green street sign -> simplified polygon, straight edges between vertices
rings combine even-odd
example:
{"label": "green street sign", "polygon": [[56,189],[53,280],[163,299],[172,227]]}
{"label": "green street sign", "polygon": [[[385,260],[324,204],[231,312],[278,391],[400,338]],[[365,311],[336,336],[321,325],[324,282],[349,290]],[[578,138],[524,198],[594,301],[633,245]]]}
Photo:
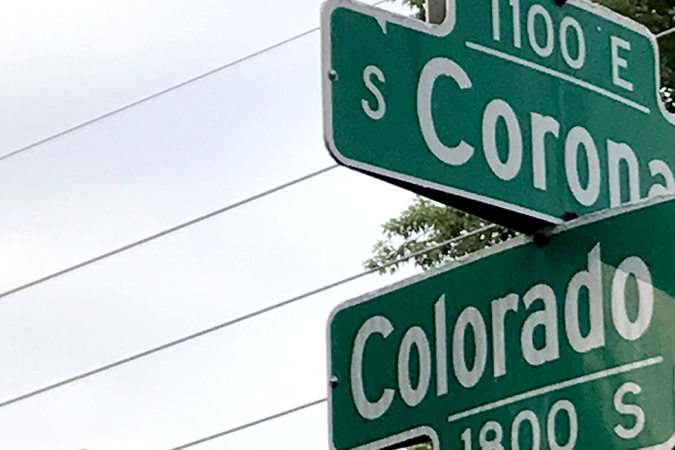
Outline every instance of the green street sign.
{"label": "green street sign", "polygon": [[596,5],[580,0],[571,0],[559,7],[553,0],[448,0],[446,21],[436,26],[348,0],[329,0],[322,8],[324,126],[326,144],[334,158],[344,165],[524,232],[533,232],[549,224],[558,224],[566,211],[581,215],[675,190],[672,168],[675,164],[675,118],[665,111],[658,94],[658,56],[655,38],[644,26]]}
{"label": "green street sign", "polygon": [[675,296],[673,225],[675,221],[675,199],[652,200],[599,212],[562,226],[543,249],[522,238],[443,269],[431,271],[339,306],[332,314],[328,324],[330,431],[334,450],[389,448],[399,443],[431,438],[436,450],[485,450],[660,449],[669,450],[675,446]]}

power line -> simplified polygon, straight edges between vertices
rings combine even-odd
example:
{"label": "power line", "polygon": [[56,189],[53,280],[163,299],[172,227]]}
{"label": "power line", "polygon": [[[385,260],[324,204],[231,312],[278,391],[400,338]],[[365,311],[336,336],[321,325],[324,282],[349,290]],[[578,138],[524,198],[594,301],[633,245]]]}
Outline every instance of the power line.
{"label": "power line", "polygon": [[326,402],[327,398],[316,400],[288,410],[245,424],[210,436],[194,441],[169,449],[170,450],[183,450],[206,442],[218,438],[270,421],[317,405]]}
{"label": "power line", "polygon": [[655,35],[655,38],[658,39],[662,37],[666,36],[675,32],[675,27],[674,27],[667,30],[661,32]]}
{"label": "power line", "polygon": [[272,45],[238,59],[225,64],[189,79],[125,105],[52,135],[10,152],[4,155],[0,156],[0,161],[4,160],[21,153],[96,123],[142,104],[211,76],[273,50],[302,38],[319,30],[318,26]]}
{"label": "power line", "polygon": [[30,282],[1,293],[0,294],[0,299],[43,283],[66,274],[142,245],[196,224],[264,197],[320,175],[338,167],[339,165],[335,164],[282,184],[270,189],[234,203],[169,228],[113,250],[98,256]]}
{"label": "power line", "polygon": [[0,408],[10,405],[67,385],[126,364],[214,332],[272,311],[325,291],[377,272],[386,268],[453,243],[497,227],[493,224],[472,231],[463,235],[447,240],[425,249],[410,254],[385,264],[375,269],[371,269],[343,279],[286,300],[244,315],[164,344],[88,371],[19,396],[0,402]]}
{"label": "power line", "polygon": [[[222,65],[189,79],[115,109],[96,117],[39,140],[10,152],[4,155],[0,156],[0,161],[4,160],[51,141],[96,123],[130,109],[182,88],[252,59],[291,43],[304,37],[319,31],[321,27],[315,27],[240,58]],[[370,6],[376,6],[389,0],[381,0]]]}
{"label": "power line", "polygon": [[[159,238],[218,215],[235,208],[314,177],[338,167],[337,163],[322,169],[243,200],[211,212],[165,230],[88,260],[4,292],[0,293],[0,299],[71,272]],[[148,101],[194,82],[260,55],[319,30],[319,26],[244,57],[169,88],[134,102],[103,115],[14,151],[0,157],[0,161],[27,150],[116,114],[132,107]],[[372,5],[376,6],[389,0],[380,0]]]}

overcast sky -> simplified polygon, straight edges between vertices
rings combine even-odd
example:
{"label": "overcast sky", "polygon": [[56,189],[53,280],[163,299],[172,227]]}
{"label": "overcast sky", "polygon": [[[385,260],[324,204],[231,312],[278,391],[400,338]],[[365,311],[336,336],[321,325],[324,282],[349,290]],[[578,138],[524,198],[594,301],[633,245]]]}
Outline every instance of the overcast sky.
{"label": "overcast sky", "polygon": [[[0,292],[13,288],[334,163],[322,145],[318,32],[299,40],[91,126],[0,161]],[[380,233],[380,225],[410,204],[412,194],[341,168],[135,249],[0,300],[0,402],[60,380],[358,273]],[[24,0],[0,4],[0,156],[319,25],[318,0],[261,1],[205,0]],[[0,409],[0,450],[159,450],[171,448],[326,396],[325,326],[328,313],[338,303],[414,273],[410,269],[397,276],[371,276],[91,378]],[[195,447],[199,449],[319,449],[328,447],[326,406],[320,406]]]}

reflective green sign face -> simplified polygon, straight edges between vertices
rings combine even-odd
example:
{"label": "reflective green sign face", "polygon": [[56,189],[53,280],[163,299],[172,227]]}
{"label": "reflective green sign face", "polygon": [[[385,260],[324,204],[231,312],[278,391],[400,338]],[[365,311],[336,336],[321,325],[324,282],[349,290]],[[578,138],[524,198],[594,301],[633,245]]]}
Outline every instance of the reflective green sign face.
{"label": "reflective green sign face", "polygon": [[657,92],[656,46],[654,38],[643,26],[589,3],[573,0],[560,7],[551,0],[449,0],[447,17],[442,25],[432,25],[345,0],[332,0],[323,6],[323,47],[325,139],[333,156],[341,163],[501,222],[500,217],[515,215],[520,221],[507,224],[525,231],[531,222],[559,223],[563,213],[570,211],[580,215],[675,190],[672,170],[675,165],[675,120],[664,110]]}
{"label": "reflective green sign face", "polygon": [[673,274],[675,202],[675,200],[630,209],[622,207],[578,220],[571,228],[555,234],[544,249],[523,240],[451,268],[419,276],[381,292],[343,304],[334,311],[329,324],[329,352],[331,440],[335,450],[362,448],[378,449],[422,435],[430,437],[441,450],[562,449],[640,449],[655,445],[667,450],[675,446],[675,281]]}

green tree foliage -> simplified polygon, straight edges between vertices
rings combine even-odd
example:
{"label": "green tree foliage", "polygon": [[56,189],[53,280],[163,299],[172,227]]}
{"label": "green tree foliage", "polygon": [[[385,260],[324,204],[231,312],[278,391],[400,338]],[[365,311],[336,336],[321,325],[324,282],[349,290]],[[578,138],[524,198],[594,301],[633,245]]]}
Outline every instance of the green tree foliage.
{"label": "green tree foliage", "polygon": [[426,20],[426,12],[424,7],[425,3],[425,0],[402,0],[404,5],[410,7],[413,11],[413,16],[421,20]]}
{"label": "green tree foliage", "polygon": [[[380,269],[381,273],[394,272],[404,263],[395,264],[386,268],[381,268],[386,264],[431,247],[451,238],[457,237],[490,224],[479,218],[417,196],[413,203],[399,217],[391,219],[382,226],[384,239],[378,240],[373,249],[373,256],[363,264],[367,269]],[[675,0],[598,0],[599,3],[646,26],[654,35],[675,27]],[[490,230],[411,258],[415,265],[425,269],[440,265],[461,256],[503,241],[514,236],[516,232],[496,226]],[[661,94],[667,109],[675,113],[675,32],[658,39],[660,55]],[[416,18],[425,19],[424,0],[401,0],[403,4],[409,6]]]}
{"label": "green tree foliage", "polygon": [[[391,219],[382,226],[385,239],[378,240],[373,249],[374,256],[363,264],[369,269],[379,269],[383,273],[394,273],[403,263],[395,264],[383,269],[384,264],[392,262],[476,230],[491,225],[487,221],[455,209],[439,204],[427,199],[417,196],[411,205],[396,218]],[[497,243],[514,236],[515,232],[503,227],[495,225],[484,231],[415,256],[411,258],[415,265],[427,269],[441,264],[477,250]]]}

